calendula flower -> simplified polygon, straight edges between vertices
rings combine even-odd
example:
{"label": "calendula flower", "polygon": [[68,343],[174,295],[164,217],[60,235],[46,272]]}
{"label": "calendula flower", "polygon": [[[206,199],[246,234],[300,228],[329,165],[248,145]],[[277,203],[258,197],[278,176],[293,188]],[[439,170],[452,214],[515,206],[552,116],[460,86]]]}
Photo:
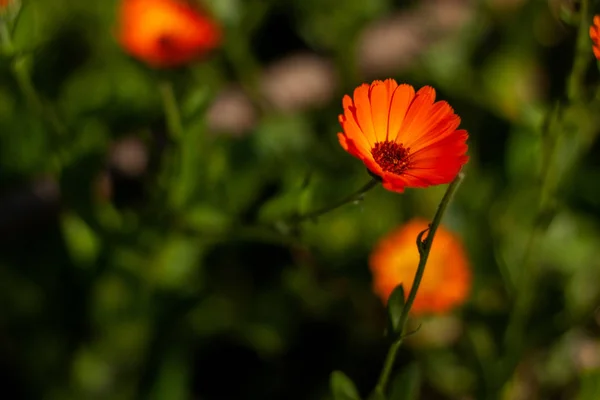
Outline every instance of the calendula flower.
{"label": "calendula flower", "polygon": [[[445,313],[464,303],[468,296],[471,284],[471,273],[468,259],[460,239],[442,226],[438,226],[421,283],[411,310],[412,314],[438,314]],[[406,297],[411,289],[420,258],[416,244],[416,239],[419,233],[428,227],[428,221],[421,219],[413,219],[398,229],[385,236],[376,246],[370,257],[370,267],[373,277],[373,290],[381,299],[385,304],[396,285],[403,284]]]}
{"label": "calendula flower", "polygon": [[0,0],[0,12],[4,10],[4,9],[8,9],[9,7],[14,5],[18,5],[19,4],[15,4],[15,0]]}
{"label": "calendula flower", "polygon": [[375,81],[371,84],[364,84],[355,89],[352,99],[348,94],[343,99],[344,114],[338,117],[344,132],[338,134],[340,144],[347,152],[363,161],[370,172],[381,178],[384,187],[390,191],[403,192],[406,187],[424,187],[451,182],[468,160],[466,154],[468,133],[464,130],[457,130],[460,123],[460,119],[446,101],[435,101],[435,90],[427,85],[415,93],[414,88],[407,84],[398,85],[392,78],[385,81]]}
{"label": "calendula flower", "polygon": [[124,49],[132,55],[155,67],[170,67],[180,65],[190,61],[204,54],[219,45],[221,34],[218,25],[210,18],[188,4],[178,0],[122,0],[120,9],[118,38]]}
{"label": "calendula flower", "polygon": [[592,47],[595,57],[600,61],[600,15],[596,15],[593,20],[593,24],[590,28],[590,37],[593,43],[593,47]]}

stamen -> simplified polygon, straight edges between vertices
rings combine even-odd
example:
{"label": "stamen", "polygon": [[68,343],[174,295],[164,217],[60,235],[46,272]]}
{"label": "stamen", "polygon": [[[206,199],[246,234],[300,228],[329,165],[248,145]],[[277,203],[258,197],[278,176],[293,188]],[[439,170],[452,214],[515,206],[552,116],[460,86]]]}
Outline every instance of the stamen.
{"label": "stamen", "polygon": [[384,142],[377,142],[371,150],[372,155],[374,159],[384,172],[390,172],[396,174],[400,174],[408,168],[410,164],[410,156],[409,158],[410,148],[404,148],[402,145],[395,142],[386,141]]}

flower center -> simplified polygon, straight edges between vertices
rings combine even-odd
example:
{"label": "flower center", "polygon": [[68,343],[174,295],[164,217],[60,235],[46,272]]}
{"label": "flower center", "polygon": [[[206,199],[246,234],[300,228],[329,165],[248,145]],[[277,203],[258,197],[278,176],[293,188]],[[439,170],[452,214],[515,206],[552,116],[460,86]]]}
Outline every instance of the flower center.
{"label": "flower center", "polygon": [[396,174],[400,174],[408,168],[410,163],[409,156],[410,148],[404,148],[402,145],[395,142],[386,141],[384,142],[377,142],[371,150],[372,155],[374,159],[384,172],[390,172]]}

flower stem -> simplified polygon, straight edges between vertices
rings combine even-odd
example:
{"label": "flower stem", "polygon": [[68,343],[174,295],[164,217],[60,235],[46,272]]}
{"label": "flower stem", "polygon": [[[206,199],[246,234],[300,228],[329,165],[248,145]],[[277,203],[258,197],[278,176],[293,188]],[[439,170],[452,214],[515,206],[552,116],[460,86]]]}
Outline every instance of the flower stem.
{"label": "flower stem", "polygon": [[[541,175],[540,180],[539,202],[531,231],[527,240],[521,264],[521,273],[515,281],[516,295],[513,308],[504,335],[505,356],[500,364],[499,376],[497,376],[497,391],[509,380],[522,356],[525,345],[527,322],[531,315],[536,293],[535,288],[540,266],[535,257],[534,250],[538,248],[551,221],[556,213],[555,194],[560,183],[561,175],[557,161],[557,152],[561,146],[561,140],[567,140],[561,125],[562,111],[570,105],[557,103],[549,112],[547,123],[542,128],[541,140],[544,149]],[[578,33],[576,45],[575,59],[568,79],[566,91],[568,102],[571,106],[582,100],[583,95],[585,74],[591,58],[588,33],[589,27],[589,0],[582,0]],[[561,160],[562,163],[575,161],[573,160]]]}
{"label": "flower stem", "polygon": [[8,24],[0,17],[0,41],[4,52],[14,58],[11,65],[11,70],[20,90],[28,105],[32,110],[47,121],[55,132],[60,135],[64,134],[67,131],[52,108],[46,107],[31,80],[27,66],[27,61],[26,56],[15,56],[14,53],[15,50]]}
{"label": "flower stem", "polygon": [[167,81],[163,81],[159,87],[163,103],[164,111],[167,122],[168,131],[172,139],[176,141],[180,140],[183,135],[183,126],[179,109],[174,93],[172,84]]}
{"label": "flower stem", "polygon": [[377,178],[373,178],[357,191],[349,195],[335,203],[323,208],[304,214],[296,216],[294,222],[298,223],[307,220],[314,219],[329,212],[338,208],[346,204],[362,200],[365,194],[370,190],[376,186],[380,182]]}
{"label": "flower stem", "polygon": [[400,348],[403,341],[407,334],[405,334],[408,316],[414,302],[422,279],[424,274],[426,265],[431,249],[436,232],[440,224],[444,214],[452,198],[464,177],[464,173],[459,173],[457,177],[450,183],[438,207],[435,215],[428,229],[427,237],[423,241],[419,240],[417,244],[420,256],[419,262],[413,283],[400,317],[399,324],[401,328],[401,333],[397,339],[393,342],[387,354],[386,359],[374,392],[380,397],[385,398],[385,392],[396,358],[397,353]]}
{"label": "flower stem", "polygon": [[574,102],[581,99],[585,87],[584,80],[586,71],[592,59],[591,44],[590,45],[589,30],[590,22],[588,18],[589,10],[589,0],[582,0],[580,8],[580,16],[575,53],[575,58],[571,72],[567,85],[567,96],[570,102]]}
{"label": "flower stem", "polygon": [[260,2],[255,2],[253,7],[249,7],[248,12],[240,22],[237,29],[230,32],[232,36],[223,49],[225,55],[231,64],[238,81],[246,93],[250,98],[257,111],[261,114],[265,115],[274,109],[274,105],[261,93],[260,82],[262,68],[256,56],[249,50],[251,47],[249,41],[253,33],[268,14],[272,6],[271,2],[262,1]]}
{"label": "flower stem", "polygon": [[0,18],[0,43],[3,48],[2,50],[8,54],[13,54],[14,48],[11,37],[10,31],[6,22],[3,18]]}

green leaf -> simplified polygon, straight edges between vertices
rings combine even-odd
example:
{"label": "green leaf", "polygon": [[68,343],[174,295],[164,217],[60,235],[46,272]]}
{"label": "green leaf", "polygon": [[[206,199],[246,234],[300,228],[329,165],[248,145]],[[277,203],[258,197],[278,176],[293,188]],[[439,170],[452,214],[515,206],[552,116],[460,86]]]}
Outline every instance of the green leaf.
{"label": "green leaf", "polygon": [[183,208],[187,208],[196,203],[202,195],[202,186],[206,176],[201,176],[206,172],[205,161],[199,154],[205,149],[204,137],[205,139],[205,130],[201,126],[196,126],[194,130],[187,130],[181,139],[181,143],[177,157],[176,163],[176,176],[172,178],[171,185],[172,183],[171,191],[173,206],[178,209]]}
{"label": "green leaf", "polygon": [[391,400],[417,400],[419,397],[420,388],[422,380],[421,372],[419,367],[416,363],[412,363],[401,371],[394,379],[391,386],[391,394],[389,398]]}
{"label": "green leaf", "polygon": [[153,257],[153,261],[144,275],[153,282],[153,284],[166,289],[171,289],[184,290],[186,287],[197,291],[202,285],[202,272],[200,260],[204,249],[198,245],[197,240],[182,236],[172,236],[166,240],[164,244]]}
{"label": "green leaf", "polygon": [[62,220],[62,229],[68,250],[73,260],[77,265],[86,266],[90,265],[96,260],[100,247],[99,239],[96,234],[83,220],[73,213],[64,213]]}
{"label": "green leaf", "polygon": [[402,326],[400,326],[400,322],[401,317],[405,304],[405,294],[404,289],[402,283],[393,290],[388,300],[388,306],[387,304],[390,332],[396,334],[400,334],[402,330]]}
{"label": "green leaf", "polygon": [[334,400],[361,400],[360,396],[354,384],[349,377],[346,376],[343,372],[339,371],[335,371],[331,373],[330,381],[330,385],[331,391],[333,395]]}
{"label": "green leaf", "polygon": [[51,30],[56,15],[55,8],[41,2],[35,1],[27,1],[22,4],[20,11],[14,22],[12,34],[13,44],[16,51],[26,51],[31,50],[48,40],[51,36]]}

